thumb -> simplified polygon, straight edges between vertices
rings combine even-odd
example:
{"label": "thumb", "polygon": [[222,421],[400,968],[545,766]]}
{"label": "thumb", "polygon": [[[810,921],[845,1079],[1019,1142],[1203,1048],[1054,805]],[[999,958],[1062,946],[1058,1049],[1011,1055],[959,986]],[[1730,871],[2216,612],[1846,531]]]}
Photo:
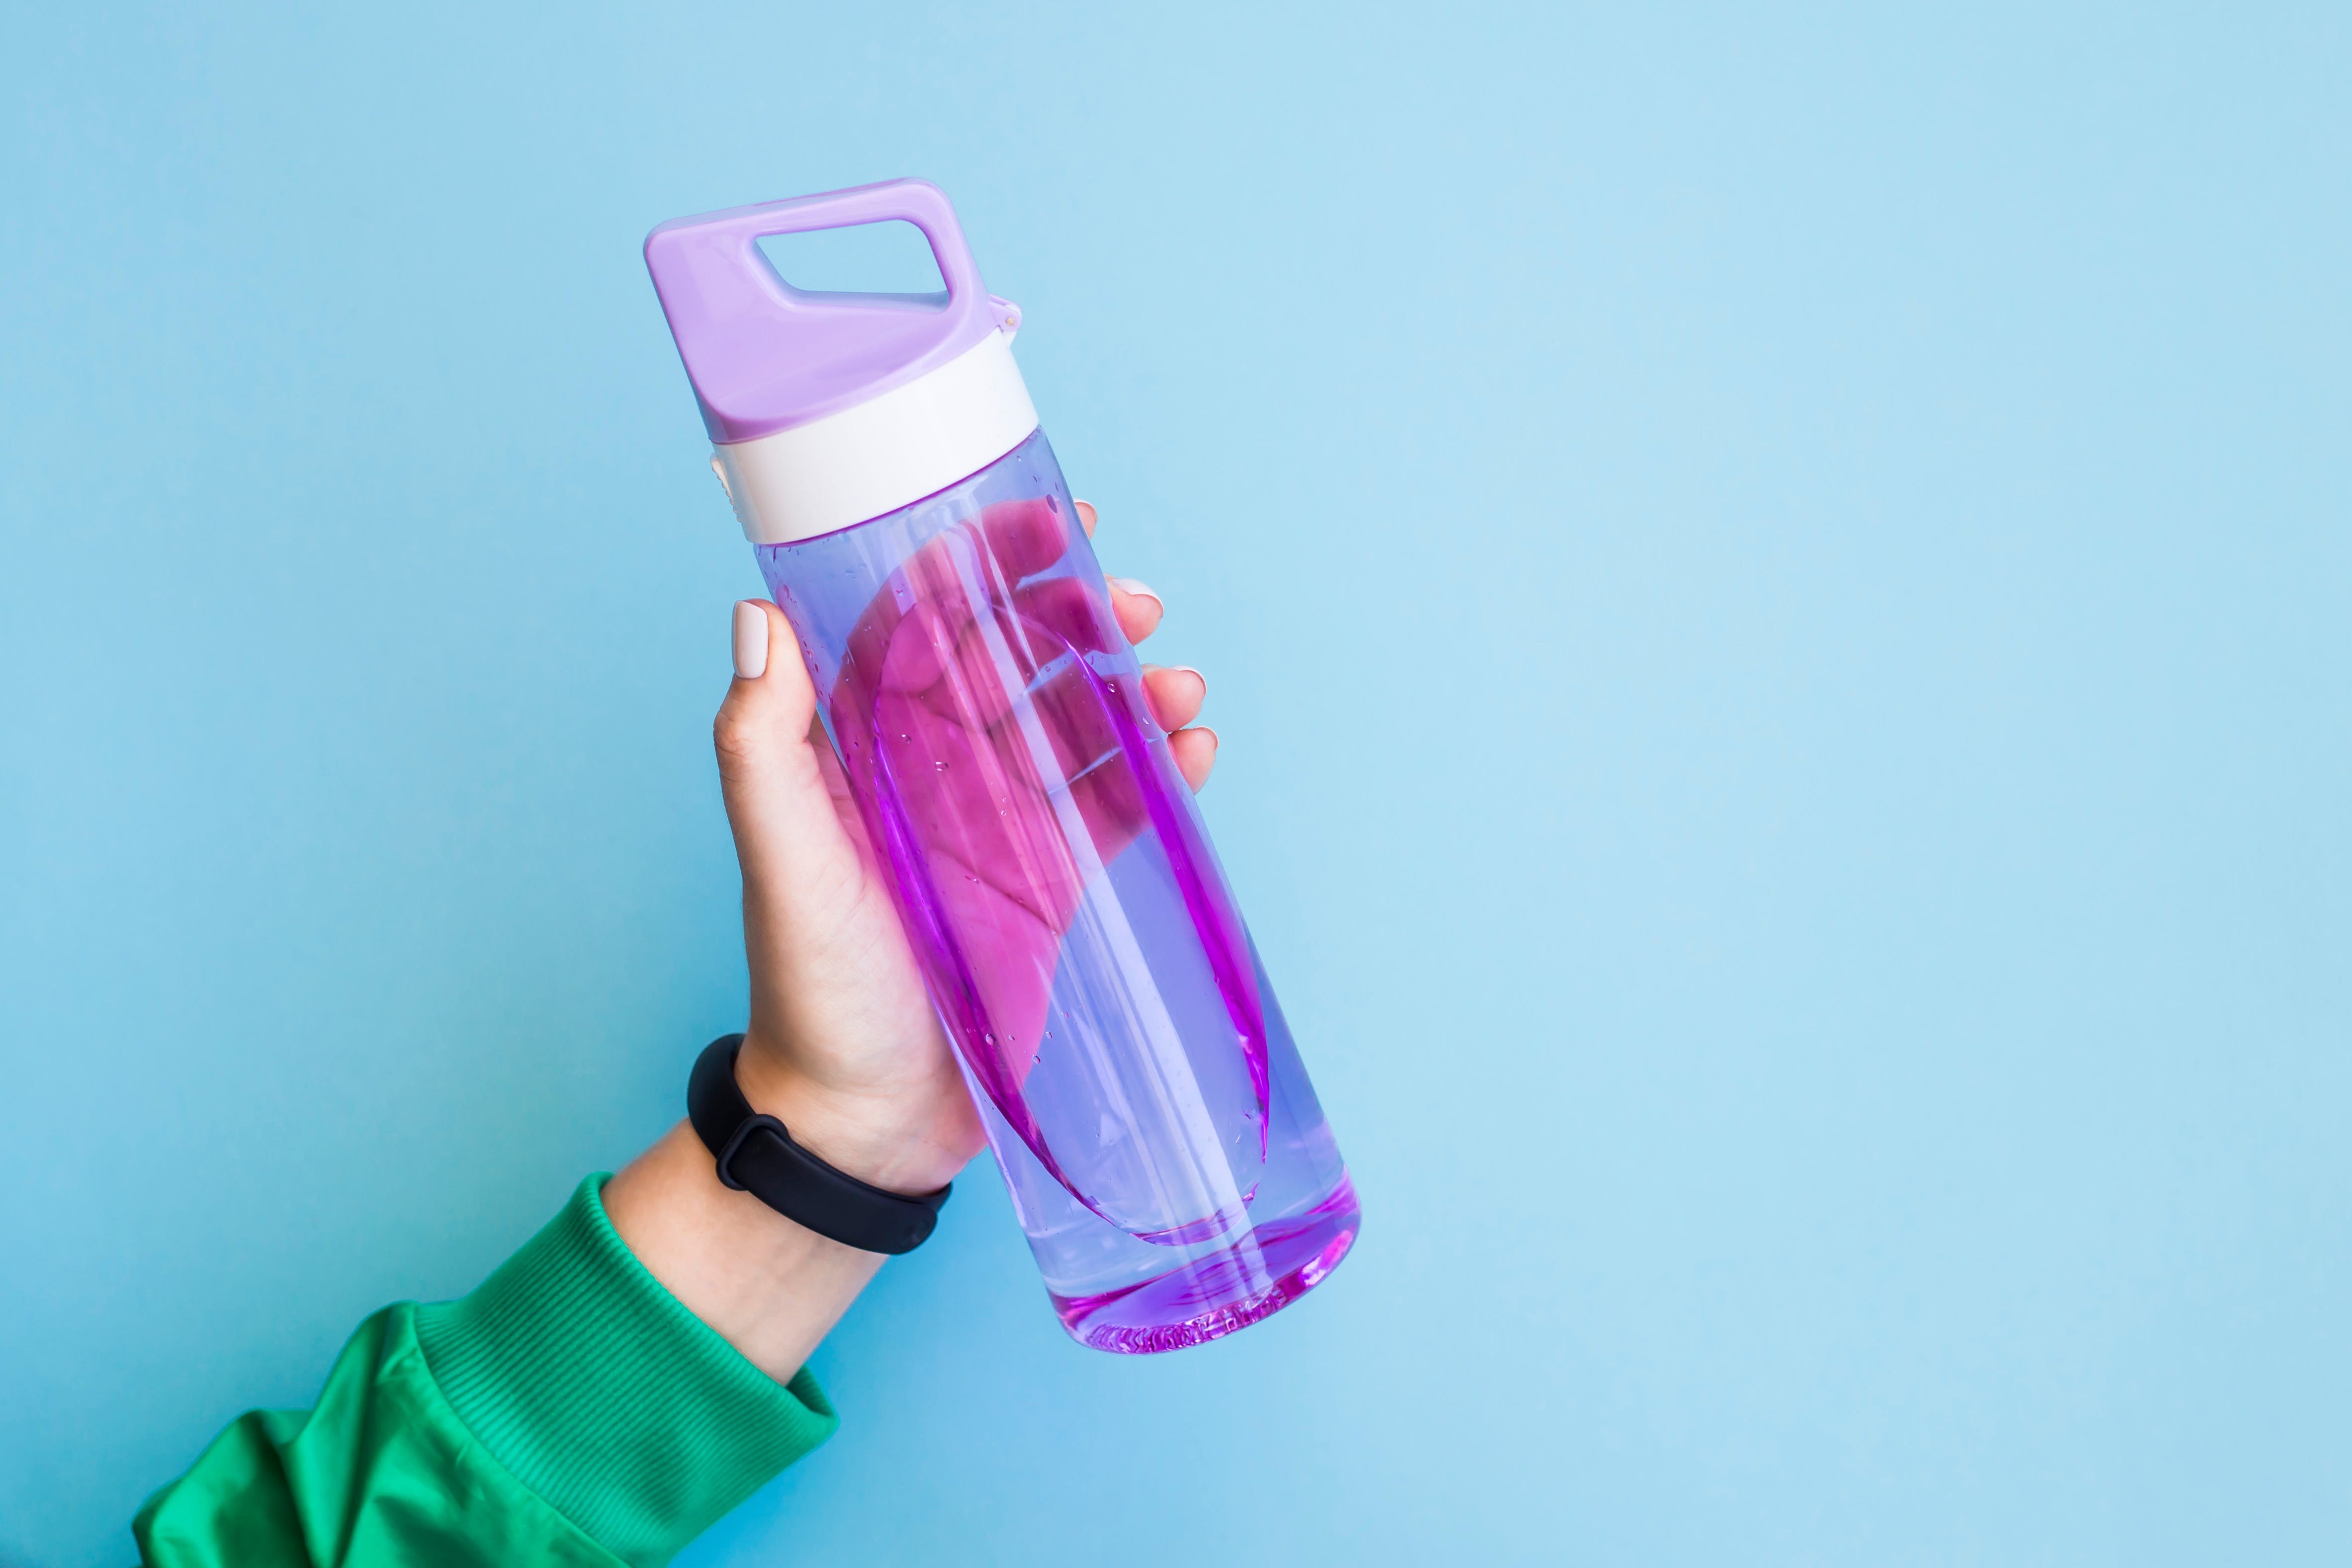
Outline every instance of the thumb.
{"label": "thumb", "polygon": [[813,746],[825,743],[813,731],[816,697],[792,628],[775,604],[752,599],[734,606],[733,647],[736,675],[714,721],[714,741],[724,800],[741,866],[747,897],[769,904],[790,880],[821,879],[830,871],[854,868],[855,852],[843,832]]}

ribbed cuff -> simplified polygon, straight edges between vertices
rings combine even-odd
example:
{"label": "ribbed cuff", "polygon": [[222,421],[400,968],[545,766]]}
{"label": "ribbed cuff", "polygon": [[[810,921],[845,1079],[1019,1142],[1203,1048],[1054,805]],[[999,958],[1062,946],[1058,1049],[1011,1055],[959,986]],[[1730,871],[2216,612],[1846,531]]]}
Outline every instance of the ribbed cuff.
{"label": "ribbed cuff", "polygon": [[584,1180],[561,1214],[467,1298],[418,1309],[415,1333],[435,1381],[468,1431],[517,1479],[614,1555],[634,1565],[661,1564],[762,1484],[832,1435],[839,1419],[805,1368],[781,1386],[686,1309],[646,1271],[614,1232],[601,1205],[602,1174]]}

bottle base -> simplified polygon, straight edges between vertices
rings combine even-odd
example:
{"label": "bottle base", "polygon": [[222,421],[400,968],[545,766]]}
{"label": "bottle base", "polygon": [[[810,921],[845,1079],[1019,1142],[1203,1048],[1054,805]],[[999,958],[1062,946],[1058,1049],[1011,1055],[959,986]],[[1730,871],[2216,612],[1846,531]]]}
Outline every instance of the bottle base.
{"label": "bottle base", "polygon": [[1300,1218],[1266,1223],[1223,1250],[1200,1258],[1139,1284],[1097,1295],[1066,1297],[1049,1291],[1057,1316],[1073,1338],[1092,1348],[1123,1355],[1158,1354],[1207,1343],[1255,1323],[1296,1301],[1326,1279],[1350,1250],[1360,1227],[1360,1208],[1345,1176],[1328,1198]]}

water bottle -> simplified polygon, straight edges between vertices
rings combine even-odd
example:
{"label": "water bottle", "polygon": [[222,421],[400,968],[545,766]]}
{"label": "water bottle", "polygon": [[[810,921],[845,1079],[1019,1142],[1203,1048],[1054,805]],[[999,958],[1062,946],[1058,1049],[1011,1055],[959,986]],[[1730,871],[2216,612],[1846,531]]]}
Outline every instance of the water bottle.
{"label": "water bottle", "polygon": [[[1323,1281],[1353,1244],[1360,1211],[1348,1175],[1187,787],[1145,700],[1139,659],[1114,621],[1107,587],[1011,351],[1019,309],[986,293],[946,195],[928,182],[903,180],[678,219],[651,231],[645,256],[711,438],[716,470],[774,599],[795,629],[828,731],[1061,1322],[1084,1344],[1127,1354],[1169,1351],[1222,1336],[1276,1312]],[[782,280],[758,248],[761,237],[896,220],[919,227],[936,258],[945,293],[888,295],[805,292]]]}

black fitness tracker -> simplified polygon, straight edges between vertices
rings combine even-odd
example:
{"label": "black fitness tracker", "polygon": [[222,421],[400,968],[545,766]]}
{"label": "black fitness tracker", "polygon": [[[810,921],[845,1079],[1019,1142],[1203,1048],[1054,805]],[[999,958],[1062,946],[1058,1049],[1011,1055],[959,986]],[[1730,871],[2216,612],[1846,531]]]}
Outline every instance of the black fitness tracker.
{"label": "black fitness tracker", "polygon": [[734,1067],[744,1036],[739,1033],[719,1038],[701,1053],[689,1077],[688,1114],[697,1134],[716,1157],[719,1180],[731,1189],[747,1191],[769,1207],[819,1235],[856,1249],[895,1256],[913,1250],[930,1236],[953,1184],[919,1197],[907,1197],[878,1188],[839,1171],[796,1144],[778,1118],[752,1111],[736,1082]]}

